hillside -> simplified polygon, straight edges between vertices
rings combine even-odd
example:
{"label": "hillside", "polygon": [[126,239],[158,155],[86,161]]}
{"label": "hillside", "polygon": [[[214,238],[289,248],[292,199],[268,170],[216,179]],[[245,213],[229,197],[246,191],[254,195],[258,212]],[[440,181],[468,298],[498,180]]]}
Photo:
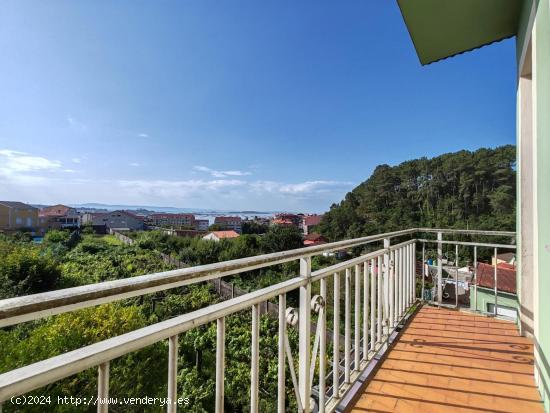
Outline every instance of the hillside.
{"label": "hillside", "polygon": [[396,166],[378,165],[370,177],[346,195],[340,203],[332,205],[329,212],[325,214],[319,228],[321,232],[332,240],[354,237],[419,226],[434,227],[515,230],[516,173],[515,169],[516,149],[512,144],[492,149],[482,149],[472,152],[466,150],[442,155],[431,159],[423,158],[407,161]]}

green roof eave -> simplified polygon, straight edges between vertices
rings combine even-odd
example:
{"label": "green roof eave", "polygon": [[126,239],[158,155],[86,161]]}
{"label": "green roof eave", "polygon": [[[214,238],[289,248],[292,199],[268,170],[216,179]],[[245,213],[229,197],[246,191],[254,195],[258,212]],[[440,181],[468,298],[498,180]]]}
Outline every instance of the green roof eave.
{"label": "green roof eave", "polygon": [[403,17],[409,32],[421,64],[425,65],[493,43],[516,35],[522,6],[524,0],[397,0]]}

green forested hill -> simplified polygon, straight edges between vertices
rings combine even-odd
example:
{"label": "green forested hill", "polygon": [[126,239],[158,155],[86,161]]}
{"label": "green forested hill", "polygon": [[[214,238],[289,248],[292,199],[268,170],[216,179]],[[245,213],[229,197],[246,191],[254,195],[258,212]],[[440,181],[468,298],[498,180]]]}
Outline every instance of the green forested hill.
{"label": "green forested hill", "polygon": [[512,144],[492,149],[480,149],[474,152],[466,151],[445,154],[431,159],[423,158],[407,161],[397,166],[379,165],[370,177],[346,195],[343,201],[333,205],[320,224],[320,231],[332,240],[372,234],[418,226],[435,227],[507,230],[515,230],[516,173],[515,168],[516,149]]}

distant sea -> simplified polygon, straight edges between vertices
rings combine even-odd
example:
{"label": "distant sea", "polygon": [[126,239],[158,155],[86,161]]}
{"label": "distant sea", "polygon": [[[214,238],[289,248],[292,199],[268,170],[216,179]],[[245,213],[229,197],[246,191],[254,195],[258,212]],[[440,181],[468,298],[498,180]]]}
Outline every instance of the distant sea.
{"label": "distant sea", "polygon": [[248,210],[240,211],[218,210],[213,210],[198,208],[184,208],[170,207],[154,206],[132,205],[115,205],[96,203],[88,203],[84,204],[71,204],[72,207],[82,210],[94,210],[103,211],[126,210],[135,211],[141,213],[152,213],[156,212],[161,213],[191,213],[195,215],[197,219],[208,219],[212,224],[216,216],[239,216],[243,219],[251,219],[255,217],[268,218],[272,217],[280,211],[258,211]]}

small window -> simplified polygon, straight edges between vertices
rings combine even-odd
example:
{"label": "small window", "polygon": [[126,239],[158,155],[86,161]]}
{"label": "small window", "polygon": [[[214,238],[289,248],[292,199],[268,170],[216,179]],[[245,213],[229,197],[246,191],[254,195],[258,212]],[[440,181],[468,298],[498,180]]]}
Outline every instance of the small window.
{"label": "small window", "polygon": [[[514,307],[504,306],[498,305],[497,311],[497,315],[506,317],[516,321],[517,318],[517,311]],[[495,306],[494,303],[487,303],[487,312],[490,313],[494,314],[494,310]]]}

